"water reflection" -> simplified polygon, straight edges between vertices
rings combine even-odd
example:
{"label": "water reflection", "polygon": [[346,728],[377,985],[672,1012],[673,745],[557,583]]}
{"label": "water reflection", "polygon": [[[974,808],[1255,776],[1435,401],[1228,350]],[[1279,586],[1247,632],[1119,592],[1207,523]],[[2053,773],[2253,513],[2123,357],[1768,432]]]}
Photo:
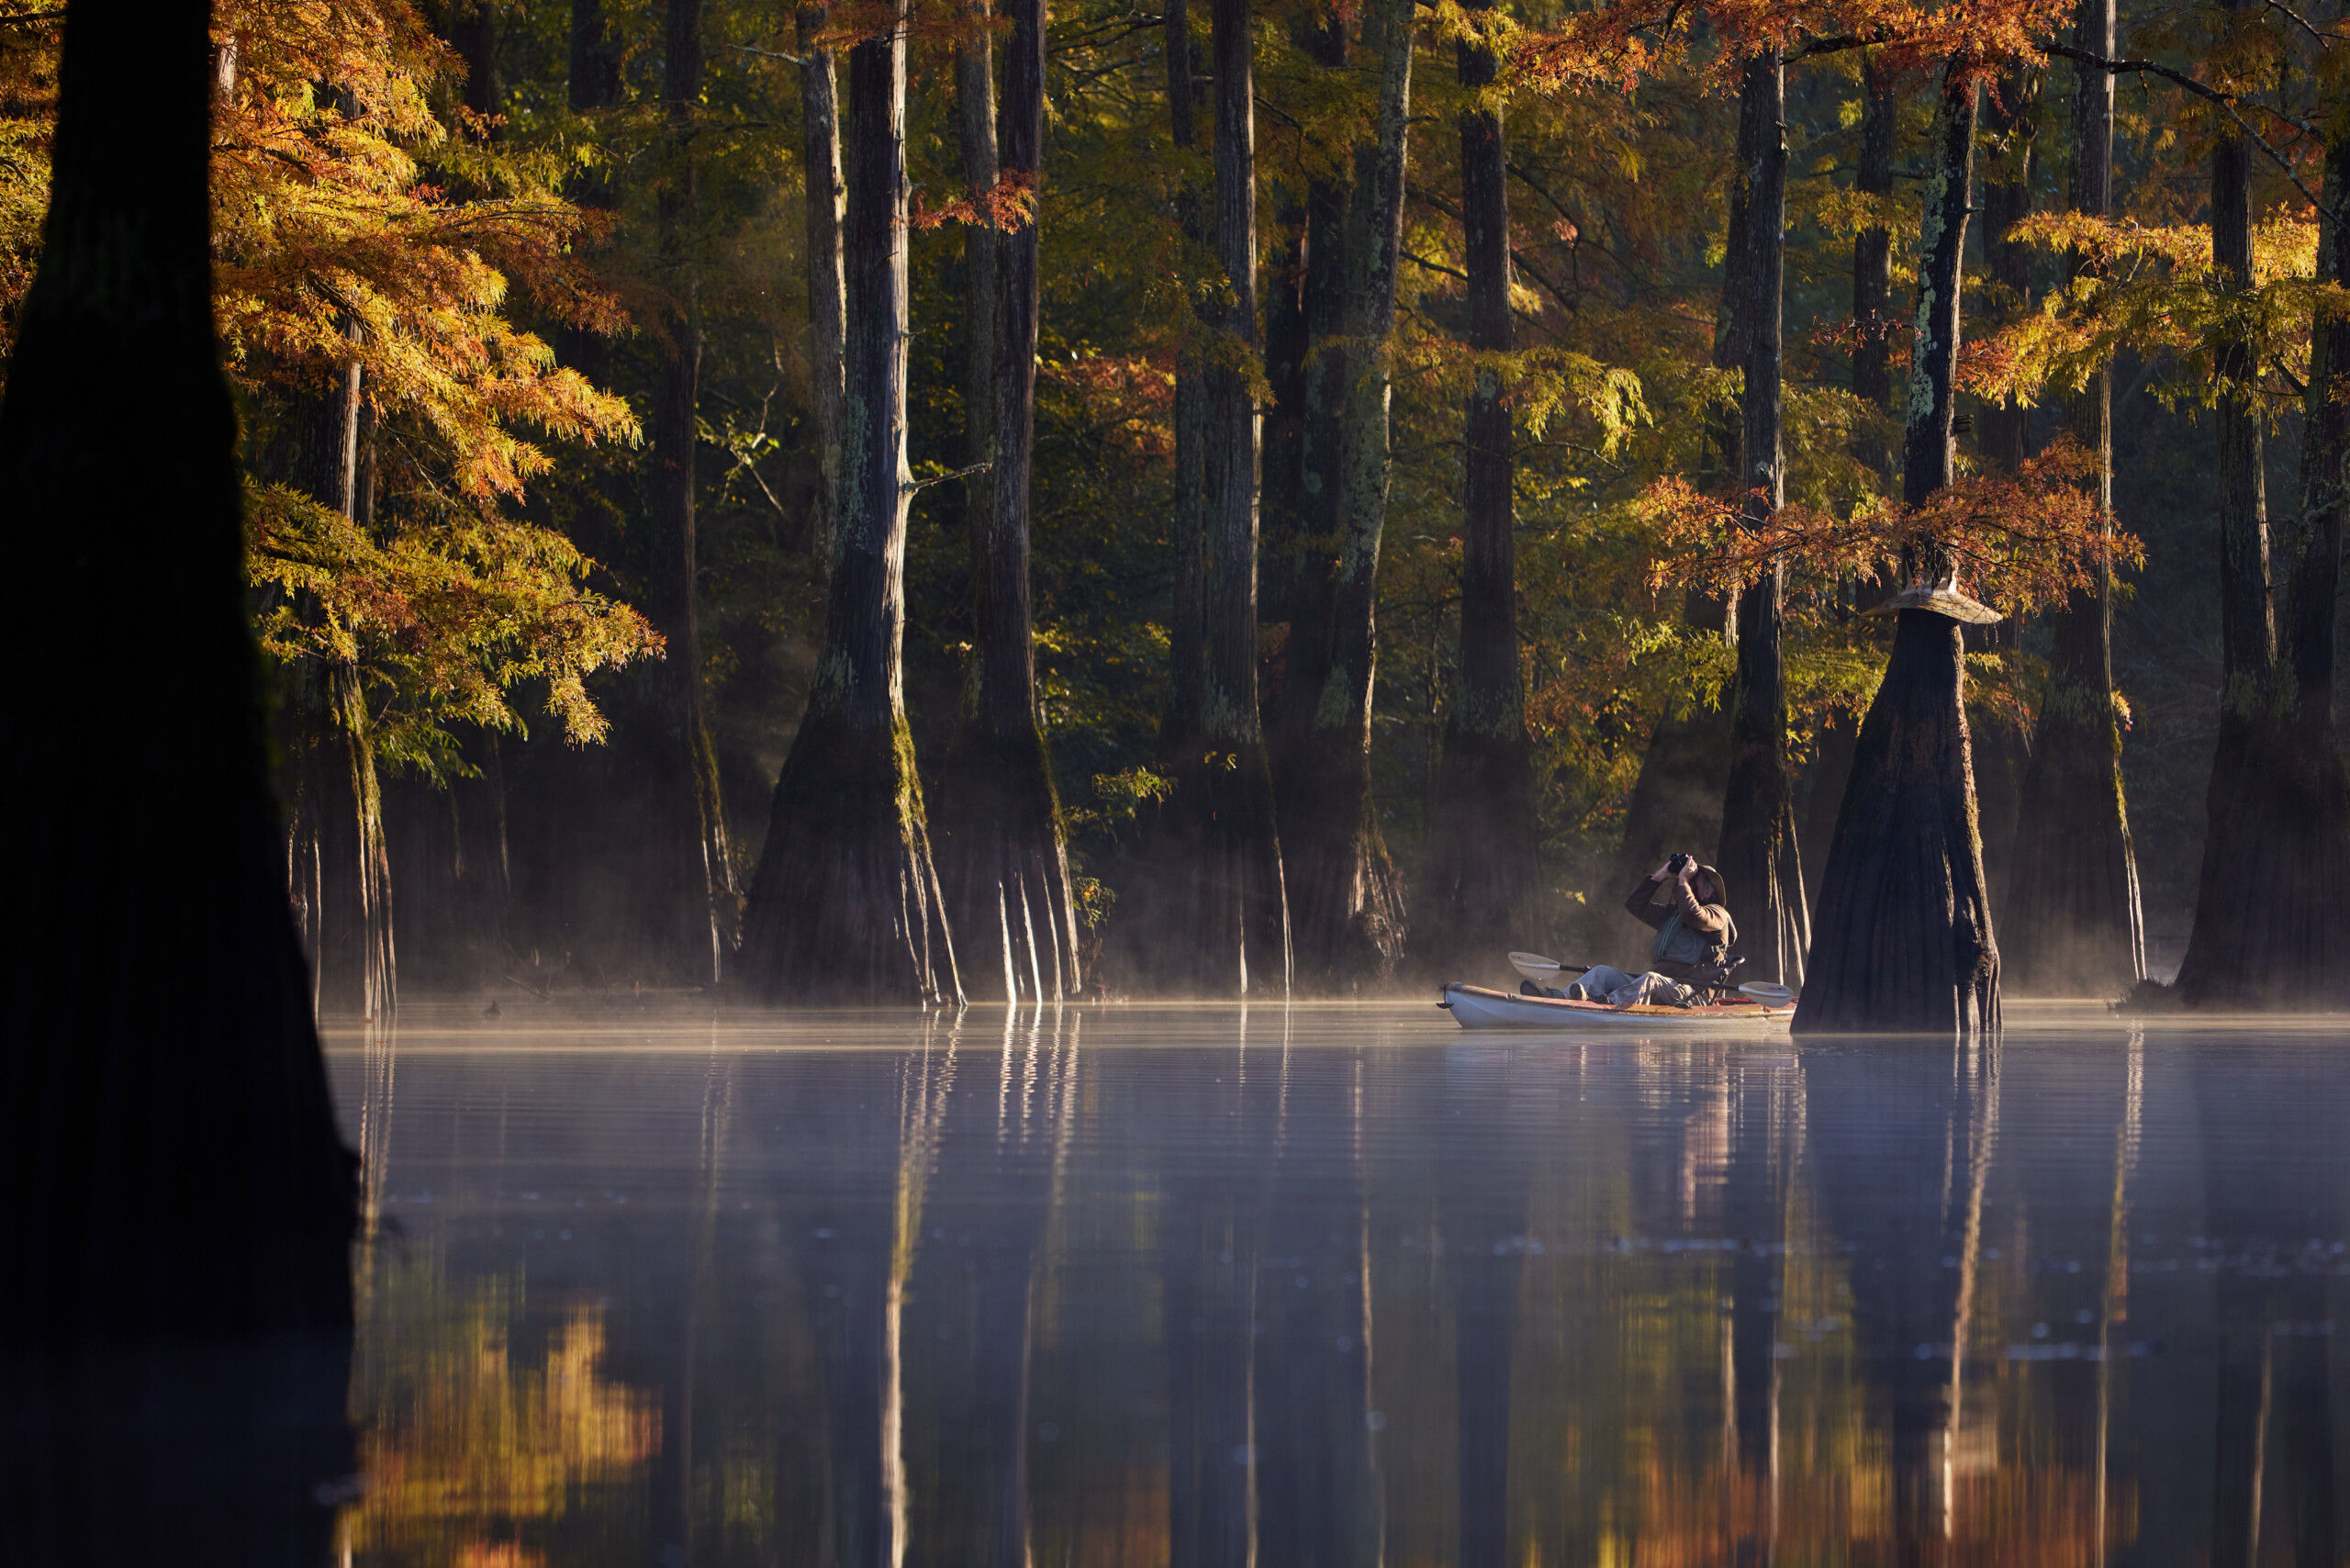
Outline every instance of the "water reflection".
{"label": "water reflection", "polygon": [[354,1408],[369,1488],[337,1526],[353,1562],[1309,1565],[1687,1562],[2341,1563],[2345,1460],[2333,1429],[2348,1378],[2333,1348],[2344,1253],[2350,1068],[2317,1036],[2011,1033],[1996,1047],[1463,1039],[1404,1014],[1330,1009],[981,1012],[915,1025],[835,1019],[790,1030],[728,1020],[651,1033],[558,1021],[539,1036],[409,1030],[337,1053],[338,1084],[362,1140],[379,1237],[366,1253]]}

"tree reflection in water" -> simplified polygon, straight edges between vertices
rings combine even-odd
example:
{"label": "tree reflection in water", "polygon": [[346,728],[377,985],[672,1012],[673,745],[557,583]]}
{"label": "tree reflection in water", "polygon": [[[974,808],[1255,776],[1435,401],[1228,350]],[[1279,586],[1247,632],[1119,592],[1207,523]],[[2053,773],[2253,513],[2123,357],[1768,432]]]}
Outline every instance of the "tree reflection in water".
{"label": "tree reflection in water", "polygon": [[799,1563],[889,1568],[1233,1564],[2339,1562],[2343,1457],[2332,1430],[2344,1377],[2332,1327],[2344,1281],[2350,1064],[2301,1040],[2009,1035],[2004,1044],[1465,1041],[1387,1013],[1264,1010],[982,1010],[922,1025],[831,1022],[818,1037],[749,1020],[550,1053],[442,1050],[400,1060],[396,1115],[386,1046],[335,1059],[366,1101],[371,1206],[400,1224],[370,1249],[354,1403],[371,1487],[337,1527],[355,1562]]}

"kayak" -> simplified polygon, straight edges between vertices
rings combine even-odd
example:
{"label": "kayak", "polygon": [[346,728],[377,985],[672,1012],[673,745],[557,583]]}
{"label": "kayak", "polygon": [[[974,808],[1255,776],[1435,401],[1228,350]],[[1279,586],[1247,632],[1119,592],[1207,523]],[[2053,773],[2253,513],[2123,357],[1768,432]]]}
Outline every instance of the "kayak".
{"label": "kayak", "polygon": [[1516,1028],[1580,1028],[1592,1025],[1654,1030],[1786,1029],[1796,1011],[1795,1003],[1765,1004],[1743,996],[1688,1009],[1646,1003],[1617,1008],[1606,1003],[1528,995],[1456,982],[1445,985],[1438,1006],[1449,1010],[1463,1029]]}

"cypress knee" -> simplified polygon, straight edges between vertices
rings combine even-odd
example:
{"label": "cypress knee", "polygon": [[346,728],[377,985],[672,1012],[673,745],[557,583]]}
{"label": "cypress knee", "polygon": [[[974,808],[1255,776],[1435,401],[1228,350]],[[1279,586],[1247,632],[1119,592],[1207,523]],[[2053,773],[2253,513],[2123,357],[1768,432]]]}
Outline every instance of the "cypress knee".
{"label": "cypress knee", "polygon": [[[1898,620],[1884,680],[1860,731],[1825,869],[1806,987],[1794,1025],[1800,1033],[1927,1031],[1947,1034],[1998,1026],[1998,958],[1985,890],[1964,703],[1961,621],[1989,617],[1954,590],[1952,563],[1928,543],[1901,563],[1909,586],[1892,604]],[[1961,322],[1960,294],[1978,94],[1972,62],[1959,57],[1947,64],[1939,97],[1925,198],[1911,369],[1906,399],[1904,501],[1920,505],[1951,478],[1953,383]]]}
{"label": "cypress knee", "polygon": [[[6,912],[0,1022],[11,1081],[0,1116],[0,1242],[11,1283],[0,1295],[0,1342],[237,1338],[306,1329],[349,1332],[357,1170],[336,1128],[287,894],[283,845],[267,782],[256,651],[246,618],[235,409],[220,369],[211,307],[208,6],[82,0],[65,16],[50,207],[0,409],[0,522],[27,593],[17,629],[42,656],[38,676],[0,686],[1,775],[14,820],[0,846]],[[91,638],[77,586],[104,582],[108,612],[138,634]],[[132,722],[91,722],[135,693]],[[125,463],[124,431],[140,431],[140,461]]]}
{"label": "cypress knee", "polygon": [[740,966],[746,990],[764,1000],[802,1002],[959,1000],[961,991],[933,862],[912,743],[902,703],[903,566],[910,477],[906,465],[907,187],[905,174],[905,7],[899,0],[895,26],[851,49],[844,241],[845,311],[842,485],[824,638],[808,705],[776,787],[768,834],[746,902]]}

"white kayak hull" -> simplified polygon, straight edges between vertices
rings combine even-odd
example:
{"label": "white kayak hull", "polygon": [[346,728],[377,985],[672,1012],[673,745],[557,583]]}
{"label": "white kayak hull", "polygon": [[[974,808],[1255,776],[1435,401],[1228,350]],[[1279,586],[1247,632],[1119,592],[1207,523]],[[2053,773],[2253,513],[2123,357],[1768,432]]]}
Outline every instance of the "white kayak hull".
{"label": "white kayak hull", "polygon": [[1648,1004],[1618,1008],[1601,1003],[1531,996],[1455,982],[1445,986],[1439,1006],[1447,1007],[1463,1029],[1524,1028],[1578,1029],[1588,1027],[1629,1028],[1649,1032],[1784,1031],[1788,1028],[1796,1005],[1763,1005],[1746,1000],[1686,1009]]}

